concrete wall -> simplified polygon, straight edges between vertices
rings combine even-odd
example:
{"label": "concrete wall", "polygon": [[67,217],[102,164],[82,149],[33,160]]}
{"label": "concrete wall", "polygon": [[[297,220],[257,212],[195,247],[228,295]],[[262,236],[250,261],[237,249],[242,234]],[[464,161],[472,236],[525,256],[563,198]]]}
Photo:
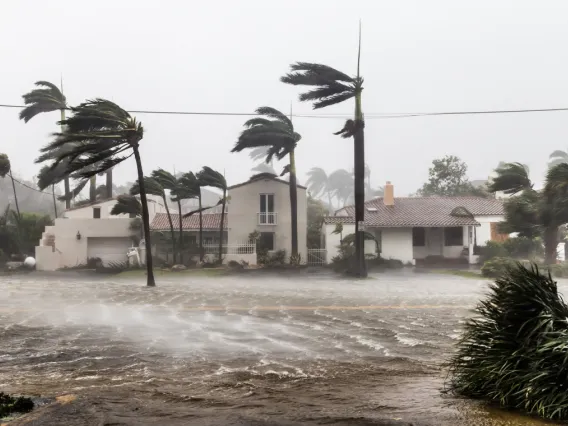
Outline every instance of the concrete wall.
{"label": "concrete wall", "polygon": [[[332,258],[339,254],[339,248],[341,237],[339,234],[332,234],[336,226],[335,224],[324,224],[322,228],[324,248],[326,249],[326,263],[330,263]],[[367,240],[365,243],[365,254],[376,254],[376,245],[375,241]],[[342,236],[344,237],[355,232],[355,224],[344,224]],[[369,229],[366,231],[373,233],[373,229]]]}
{"label": "concrete wall", "polygon": [[[63,217],[71,219],[93,219],[93,209],[96,207],[100,207],[101,215],[101,219],[120,219],[129,218],[129,215],[118,215],[114,216],[110,214],[113,207],[116,203],[116,199],[112,199],[91,205],[63,211]],[[147,195],[150,223],[151,223],[156,213],[166,213],[162,198],[154,195]],[[174,211],[170,211],[170,213],[174,213]]]}
{"label": "concrete wall", "polygon": [[[247,243],[249,234],[254,231],[263,232],[274,232],[274,250],[285,250],[288,257],[291,252],[291,217],[289,193],[289,185],[269,179],[252,182],[229,190],[230,199],[228,211],[228,241],[229,245]],[[304,263],[307,258],[307,201],[305,189],[298,188],[297,192],[298,204],[297,208],[298,224],[298,250]],[[258,225],[258,214],[260,210],[260,194],[274,194],[274,209],[277,214],[277,225]]]}
{"label": "concrete wall", "polygon": [[475,231],[476,235],[477,245],[482,246],[486,245],[487,241],[491,241],[491,232],[490,223],[499,222],[504,221],[504,216],[476,216],[475,220],[480,223],[481,226],[476,227]]}
{"label": "concrete wall", "polygon": [[[36,269],[49,271],[65,267],[71,267],[87,263],[89,238],[97,237],[122,238],[130,241],[132,232],[128,229],[132,219],[75,219],[57,218],[52,226],[48,226],[44,232],[44,237],[48,234],[54,235],[54,248],[45,245],[43,238],[36,250]],[[81,239],[77,239],[78,231],[81,235]],[[115,248],[108,247],[114,254]],[[106,254],[102,252],[98,257],[102,257]],[[123,259],[126,260],[126,252]]]}

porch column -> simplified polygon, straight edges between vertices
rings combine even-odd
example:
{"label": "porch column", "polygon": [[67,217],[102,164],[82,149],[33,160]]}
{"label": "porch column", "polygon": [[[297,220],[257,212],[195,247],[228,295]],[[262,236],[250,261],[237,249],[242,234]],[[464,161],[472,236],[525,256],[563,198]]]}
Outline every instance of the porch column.
{"label": "porch column", "polygon": [[470,265],[474,263],[473,258],[474,251],[472,250],[474,249],[473,226],[468,226],[468,262]]}

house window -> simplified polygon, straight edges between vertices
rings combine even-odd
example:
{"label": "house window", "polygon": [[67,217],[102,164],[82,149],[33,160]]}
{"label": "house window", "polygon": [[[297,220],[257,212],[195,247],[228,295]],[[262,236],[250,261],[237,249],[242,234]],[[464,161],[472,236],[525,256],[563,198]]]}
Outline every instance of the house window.
{"label": "house window", "polygon": [[258,243],[259,248],[267,250],[274,250],[274,233],[272,232],[262,232],[261,231],[260,236]]}
{"label": "house window", "polygon": [[93,218],[98,219],[102,218],[101,217],[101,208],[99,207],[93,207]]}
{"label": "house window", "polygon": [[413,247],[424,247],[425,245],[425,228],[413,228],[412,231]]}
{"label": "house window", "polygon": [[445,246],[463,246],[463,227],[451,227],[449,228],[444,228],[444,232]]}
{"label": "house window", "polygon": [[274,194],[260,194],[259,224],[276,224],[276,220],[274,198]]}

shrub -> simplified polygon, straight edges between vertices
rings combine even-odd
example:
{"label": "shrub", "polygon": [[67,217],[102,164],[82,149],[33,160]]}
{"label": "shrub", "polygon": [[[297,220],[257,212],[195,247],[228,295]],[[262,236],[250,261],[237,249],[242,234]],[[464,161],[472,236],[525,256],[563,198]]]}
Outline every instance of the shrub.
{"label": "shrub", "polygon": [[449,390],[457,394],[490,401],[507,408],[520,409],[548,419],[568,419],[568,398],[565,387],[568,380],[568,370],[566,362],[566,348],[568,344],[568,307],[558,293],[556,282],[547,274],[542,274],[534,264],[528,268],[518,263],[506,270],[505,274],[490,285],[488,296],[474,309],[478,317],[466,320],[463,336],[457,346],[457,352],[450,361]]}
{"label": "shrub", "polygon": [[511,259],[506,257],[496,257],[492,259],[485,262],[481,268],[482,275],[486,277],[490,277],[495,278],[500,276],[506,272],[507,268],[513,266],[515,262]]}
{"label": "shrub", "polygon": [[513,258],[530,259],[536,256],[544,256],[544,248],[542,242],[539,238],[533,239],[525,237],[516,237],[514,238],[509,238],[502,243],[502,246],[509,256]]}
{"label": "shrub", "polygon": [[34,407],[34,402],[29,398],[20,396],[16,398],[2,392],[0,392],[0,418],[6,417],[11,415],[15,413],[26,413],[32,411]]}
{"label": "shrub", "polygon": [[503,258],[508,256],[508,253],[503,244],[503,243],[495,241],[488,241],[485,246],[480,247],[480,255],[482,259],[482,262],[486,262],[492,259],[497,258]]}
{"label": "shrub", "polygon": [[355,249],[353,245],[347,244],[339,244],[339,250],[338,255],[334,256],[331,260],[331,266],[334,271],[343,273],[349,270],[353,258],[355,253]]}
{"label": "shrub", "polygon": [[556,264],[550,265],[543,267],[547,268],[551,275],[558,278],[563,278],[568,277],[568,264],[566,263],[560,263]]}

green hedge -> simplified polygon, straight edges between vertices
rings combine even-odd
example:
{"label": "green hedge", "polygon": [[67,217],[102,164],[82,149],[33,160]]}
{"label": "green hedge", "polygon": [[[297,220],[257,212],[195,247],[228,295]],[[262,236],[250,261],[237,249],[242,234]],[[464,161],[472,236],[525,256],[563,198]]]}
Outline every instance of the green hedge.
{"label": "green hedge", "polygon": [[515,262],[513,259],[505,257],[496,257],[492,259],[485,262],[481,268],[482,275],[486,277],[496,278],[500,276],[506,272],[507,268],[514,266]]}
{"label": "green hedge", "polygon": [[479,303],[475,310],[477,317],[467,320],[462,338],[457,345],[456,355],[450,360],[449,390],[457,394],[488,401],[509,408],[517,409],[549,419],[568,420],[568,393],[566,389],[568,382],[568,307],[558,293],[556,282],[546,272],[542,273],[534,263],[528,268],[518,263],[509,268],[490,287],[490,294]]}

